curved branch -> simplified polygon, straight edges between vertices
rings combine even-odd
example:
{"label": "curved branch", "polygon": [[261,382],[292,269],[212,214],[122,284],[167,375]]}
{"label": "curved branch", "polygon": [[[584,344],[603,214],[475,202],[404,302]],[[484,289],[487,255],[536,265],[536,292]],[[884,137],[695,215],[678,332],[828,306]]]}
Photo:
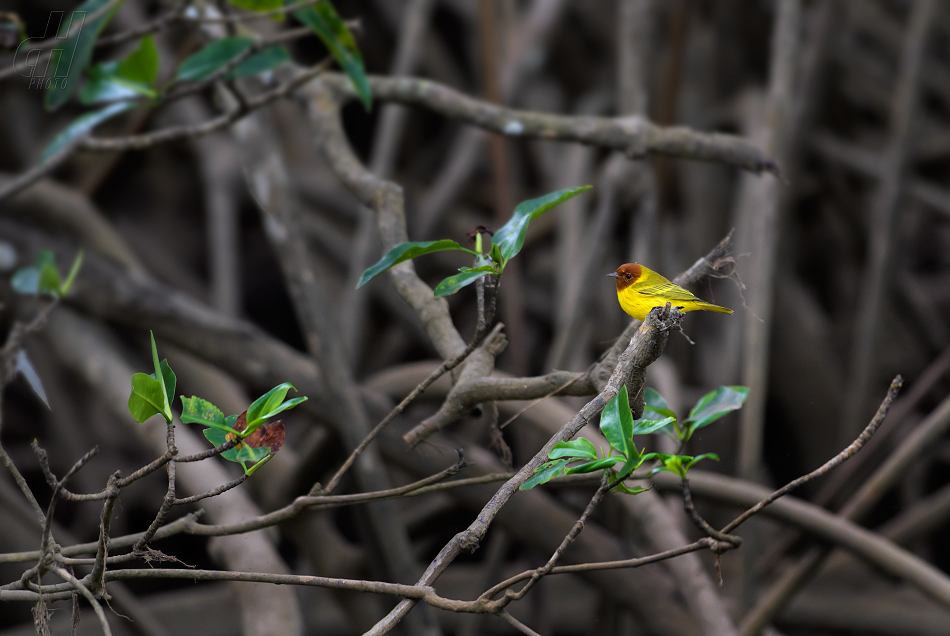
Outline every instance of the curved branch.
{"label": "curved branch", "polygon": [[75,590],[79,592],[92,606],[100,622],[105,636],[113,636],[103,609],[96,598],[84,584],[62,567],[51,568],[55,574],[72,584]]}
{"label": "curved branch", "polygon": [[[308,114],[319,146],[339,179],[366,206],[375,211],[384,251],[408,240],[402,188],[394,183],[375,176],[359,160],[349,144],[340,119],[341,100],[339,91],[328,90],[324,82],[314,81],[303,90],[308,96]],[[467,346],[453,323],[445,299],[435,297],[431,288],[418,277],[410,260],[389,269],[394,288],[412,308],[423,324],[430,339],[443,359],[450,359],[460,355]]]}

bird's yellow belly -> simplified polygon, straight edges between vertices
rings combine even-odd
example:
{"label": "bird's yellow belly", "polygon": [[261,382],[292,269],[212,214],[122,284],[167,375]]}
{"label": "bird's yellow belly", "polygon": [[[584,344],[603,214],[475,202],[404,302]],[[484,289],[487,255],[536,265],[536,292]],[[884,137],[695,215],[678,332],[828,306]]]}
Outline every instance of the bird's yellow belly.
{"label": "bird's yellow belly", "polygon": [[[656,307],[664,307],[667,301],[661,298],[644,296],[633,291],[627,290],[618,293],[618,300],[623,310],[632,317],[637,319],[643,321],[650,310]],[[694,301],[684,301],[671,301],[673,307],[677,307],[682,312],[689,312],[701,307]]]}
{"label": "bird's yellow belly", "polygon": [[618,299],[623,310],[632,317],[637,319],[643,321],[650,310],[657,306],[663,306],[666,302],[661,302],[655,298],[647,298],[635,293],[628,293],[618,292]]}

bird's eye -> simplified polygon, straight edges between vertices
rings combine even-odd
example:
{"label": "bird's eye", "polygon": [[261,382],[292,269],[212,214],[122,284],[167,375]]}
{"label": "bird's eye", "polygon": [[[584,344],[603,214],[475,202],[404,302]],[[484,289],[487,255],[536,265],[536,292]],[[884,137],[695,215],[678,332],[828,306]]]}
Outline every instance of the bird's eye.
{"label": "bird's eye", "polygon": [[625,277],[626,280],[630,280],[631,279],[631,275],[630,274],[626,274]]}

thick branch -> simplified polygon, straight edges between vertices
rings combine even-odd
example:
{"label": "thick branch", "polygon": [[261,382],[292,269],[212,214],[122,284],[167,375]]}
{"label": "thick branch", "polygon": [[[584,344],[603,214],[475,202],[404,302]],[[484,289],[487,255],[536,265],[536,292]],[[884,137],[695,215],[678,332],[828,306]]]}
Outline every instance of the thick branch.
{"label": "thick branch", "polygon": [[[384,251],[408,240],[402,188],[394,183],[378,178],[366,169],[355,155],[346,137],[340,118],[339,92],[327,90],[324,82],[311,82],[307,89],[310,97],[308,111],[317,142],[338,177],[363,204],[375,211]],[[444,359],[454,358],[466,349],[465,343],[452,322],[445,299],[434,297],[432,289],[417,276],[411,260],[393,267],[390,271],[394,287],[400,295],[414,310],[424,325],[431,341]],[[341,83],[350,85],[348,78]]]}
{"label": "thick branch", "polygon": [[[376,99],[425,107],[450,118],[457,119],[495,133],[511,136],[575,142],[621,151],[633,160],[654,154],[724,163],[757,173],[765,171],[780,174],[780,169],[777,163],[748,141],[737,136],[719,133],[700,133],[685,127],[660,127],[639,116],[616,118],[566,116],[511,109],[475,99],[435,82],[413,78],[370,77]],[[328,74],[320,81],[348,99],[357,97],[350,81],[343,75]]]}
{"label": "thick branch", "polygon": [[[475,520],[466,530],[456,535],[440,552],[430,564],[419,583],[423,585],[431,584],[463,550],[472,551],[476,549],[501,508],[547,458],[549,453],[558,442],[571,439],[616,396],[620,388],[636,369],[644,369],[658,357],[665,348],[669,331],[679,325],[681,317],[678,311],[655,307],[648,315],[620,359],[604,390],[587,404],[567,423],[508,481],[501,487],[484,507]],[[367,634],[378,636],[391,630],[413,607],[414,601],[404,600]]]}

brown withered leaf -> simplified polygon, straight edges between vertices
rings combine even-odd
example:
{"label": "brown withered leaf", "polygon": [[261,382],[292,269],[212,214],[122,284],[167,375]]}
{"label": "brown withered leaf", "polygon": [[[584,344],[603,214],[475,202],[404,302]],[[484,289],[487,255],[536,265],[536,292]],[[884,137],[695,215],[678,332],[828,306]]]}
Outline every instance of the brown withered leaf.
{"label": "brown withered leaf", "polygon": [[272,453],[276,453],[281,447],[284,441],[285,433],[285,427],[282,421],[279,420],[260,427],[245,439],[244,443],[253,448],[268,447]]}
{"label": "brown withered leaf", "polygon": [[[276,453],[281,447],[284,441],[285,433],[285,427],[281,419],[260,427],[247,437],[240,443],[235,446],[238,450],[245,444],[252,448],[269,447],[272,453]],[[233,427],[238,432],[244,431],[247,427],[246,416],[246,411],[239,415]],[[230,441],[236,441],[233,434],[228,433],[227,439]]]}
{"label": "brown withered leaf", "polygon": [[[246,415],[247,411],[246,410],[239,415],[232,428],[236,431],[241,432],[247,428]],[[225,438],[229,441],[237,441],[236,436],[229,432]],[[242,443],[237,443],[234,448],[239,449],[242,447]]]}
{"label": "brown withered leaf", "polygon": [[478,225],[466,234],[472,243],[474,243],[476,239],[476,235],[480,233],[487,234],[493,237],[494,231],[488,227],[484,225]]}

